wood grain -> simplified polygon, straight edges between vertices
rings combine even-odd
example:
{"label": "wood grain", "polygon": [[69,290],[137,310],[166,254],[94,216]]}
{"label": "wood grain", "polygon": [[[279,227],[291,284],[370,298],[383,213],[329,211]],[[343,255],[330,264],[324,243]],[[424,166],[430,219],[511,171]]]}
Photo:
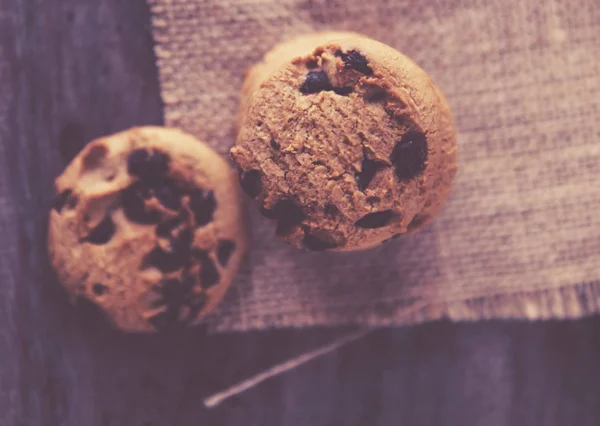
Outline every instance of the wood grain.
{"label": "wood grain", "polygon": [[381,330],[337,352],[266,383],[209,411],[202,406],[202,398],[281,360],[330,341],[345,330],[291,330],[208,336],[200,329],[169,336],[124,336],[103,325],[91,311],[71,309],[48,267],[45,246],[46,215],[52,199],[52,180],[88,140],[139,124],[161,124],[162,117],[147,9],[143,0],[0,0],[0,425],[82,426],[287,425],[291,426],[456,425],[597,425],[600,413],[600,318],[558,323],[493,322],[474,324],[453,324],[443,322],[402,329]]}

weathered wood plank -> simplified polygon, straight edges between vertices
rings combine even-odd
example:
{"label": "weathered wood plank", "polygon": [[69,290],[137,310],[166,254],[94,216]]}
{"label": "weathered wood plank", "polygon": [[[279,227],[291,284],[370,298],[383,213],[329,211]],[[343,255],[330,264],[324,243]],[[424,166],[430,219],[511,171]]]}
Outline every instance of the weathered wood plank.
{"label": "weathered wood plank", "polygon": [[7,381],[11,410],[2,410],[7,424],[42,425],[75,424],[99,424],[96,420],[92,371],[88,366],[94,359],[83,337],[83,331],[51,276],[45,252],[45,232],[47,211],[52,199],[52,181],[72,156],[90,139],[137,124],[161,122],[161,110],[153,61],[148,11],[143,1],[120,2],[116,1],[91,2],[46,0],[3,0],[0,12],[2,19],[2,74],[0,85],[9,94],[1,96],[8,118],[4,122],[1,142],[3,173],[1,188],[3,257],[2,272],[2,305],[8,306],[10,318],[2,323],[10,326],[5,329],[9,356],[3,359],[2,372],[10,372],[11,379]]}

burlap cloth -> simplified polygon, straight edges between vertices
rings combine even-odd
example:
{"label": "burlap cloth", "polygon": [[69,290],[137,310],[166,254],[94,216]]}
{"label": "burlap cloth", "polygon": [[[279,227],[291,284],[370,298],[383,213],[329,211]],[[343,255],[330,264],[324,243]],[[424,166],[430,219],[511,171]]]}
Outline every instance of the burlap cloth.
{"label": "burlap cloth", "polygon": [[215,330],[347,324],[396,325],[448,317],[459,321],[492,318],[570,318],[598,312],[600,302],[600,2],[590,0],[149,0],[153,14],[153,26],[167,125],[182,127],[226,154],[235,137],[233,127],[244,71],[279,41],[303,33],[325,29],[346,29],[363,33],[388,44],[409,55],[432,75],[451,103],[459,133],[459,170],[453,195],[442,215],[425,231],[371,251],[345,254],[300,252],[274,239],[272,224],[248,208],[253,235],[249,261],[222,306],[208,320]]}

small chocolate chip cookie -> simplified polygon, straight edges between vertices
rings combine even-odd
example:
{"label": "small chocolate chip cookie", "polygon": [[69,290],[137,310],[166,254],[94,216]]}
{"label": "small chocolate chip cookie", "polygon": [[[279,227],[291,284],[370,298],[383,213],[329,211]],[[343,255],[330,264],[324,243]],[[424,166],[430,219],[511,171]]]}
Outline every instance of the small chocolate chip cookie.
{"label": "small chocolate chip cookie", "polygon": [[220,301],[231,282],[243,257],[246,242],[236,174],[222,158],[205,144],[178,130],[153,127],[136,128],[91,142],[72,162],[55,182],[58,195],[49,217],[49,250],[52,263],[60,279],[73,299],[84,298],[96,304],[113,324],[126,331],[170,330],[194,324]]}
{"label": "small chocolate chip cookie", "polygon": [[229,152],[240,173],[241,186],[248,195],[257,200],[264,215],[277,223],[276,234],[292,245],[310,250],[352,250],[369,248],[422,227],[440,211],[451,190],[451,184],[457,169],[456,134],[447,102],[429,76],[411,60],[389,46],[353,33],[325,33],[304,36],[278,46],[266,55],[263,61],[250,70],[243,88],[236,144]]}

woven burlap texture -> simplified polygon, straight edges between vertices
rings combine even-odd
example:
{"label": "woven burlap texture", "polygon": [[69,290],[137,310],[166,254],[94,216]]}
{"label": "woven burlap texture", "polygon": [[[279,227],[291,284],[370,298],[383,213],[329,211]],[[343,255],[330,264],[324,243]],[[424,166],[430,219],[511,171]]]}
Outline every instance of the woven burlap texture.
{"label": "woven burlap texture", "polygon": [[273,225],[248,206],[252,235],[250,258],[221,307],[207,320],[215,330],[350,324],[396,325],[448,317],[459,321],[492,318],[574,318],[600,310],[600,66],[600,8],[597,0],[444,0],[428,1],[392,0],[149,0],[153,15],[153,25],[166,125],[184,128],[226,155],[235,138],[234,124],[244,72],[278,41],[315,30],[340,29],[360,32],[388,44],[410,56],[433,77],[451,103],[459,135],[459,171],[452,196],[442,215],[423,231],[368,252],[342,253],[306,253],[289,248],[274,237]]}

